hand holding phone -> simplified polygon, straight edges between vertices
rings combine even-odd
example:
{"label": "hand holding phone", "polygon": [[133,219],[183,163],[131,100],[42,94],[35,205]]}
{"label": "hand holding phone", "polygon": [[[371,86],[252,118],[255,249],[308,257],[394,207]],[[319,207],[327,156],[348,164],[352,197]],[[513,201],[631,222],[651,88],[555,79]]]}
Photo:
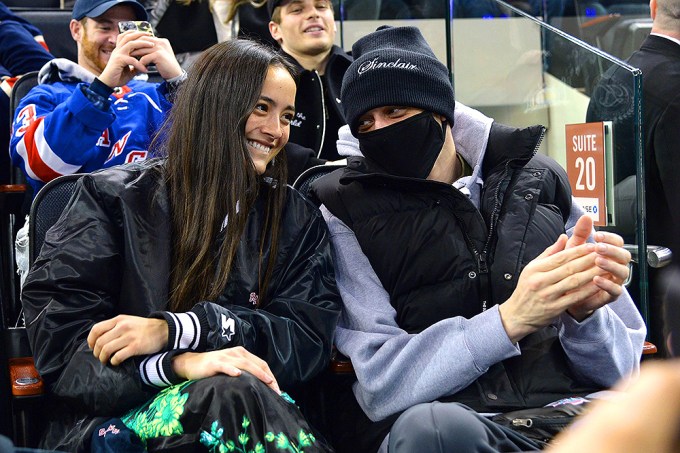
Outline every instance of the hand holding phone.
{"label": "hand holding phone", "polygon": [[155,36],[153,28],[148,21],[122,21],[117,24],[120,32],[117,38],[116,47],[113,51],[105,69],[99,77],[102,82],[111,87],[121,86],[125,84],[136,74],[148,72],[148,67],[154,66],[161,77],[166,80],[174,78],[182,74],[182,69],[176,59],[169,41]]}

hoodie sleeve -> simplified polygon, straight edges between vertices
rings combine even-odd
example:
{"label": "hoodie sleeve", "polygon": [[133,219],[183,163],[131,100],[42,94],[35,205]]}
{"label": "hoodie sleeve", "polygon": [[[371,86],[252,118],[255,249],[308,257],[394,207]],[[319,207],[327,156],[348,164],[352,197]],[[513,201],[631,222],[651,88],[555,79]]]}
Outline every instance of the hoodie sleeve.
{"label": "hoodie sleeve", "polygon": [[[597,310],[582,322],[578,322],[566,313],[560,316],[557,323],[560,330],[561,343],[570,361],[572,369],[585,380],[604,387],[610,387],[618,380],[630,374],[636,374],[639,370],[639,364],[646,335],[646,327],[638,310],[625,288],[623,294],[615,301]],[[584,212],[572,199],[572,207],[566,227],[567,234],[571,235],[575,223]]]}

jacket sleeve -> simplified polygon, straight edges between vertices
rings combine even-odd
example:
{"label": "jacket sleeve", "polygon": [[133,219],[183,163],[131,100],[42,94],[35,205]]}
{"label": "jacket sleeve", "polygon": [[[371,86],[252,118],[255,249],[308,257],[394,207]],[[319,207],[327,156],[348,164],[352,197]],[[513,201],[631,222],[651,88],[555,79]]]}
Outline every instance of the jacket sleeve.
{"label": "jacket sleeve", "polygon": [[376,421],[420,403],[432,401],[463,389],[488,370],[491,365],[519,354],[519,348],[511,343],[502,325],[497,306],[471,318],[455,317],[442,320],[417,334],[409,334],[398,326],[395,311],[390,302],[389,295],[382,286],[352,231],[341,221],[322,206],[322,212],[329,226],[337,274],[337,281],[343,302],[343,310],[336,332],[335,342],[339,351],[351,358],[358,379],[354,391],[360,405],[370,419]]}
{"label": "jacket sleeve", "polygon": [[307,220],[307,224],[296,239],[295,245],[287,251],[281,267],[274,272],[281,276],[268,301],[259,309],[238,305],[221,305],[210,302],[200,302],[188,313],[162,313],[170,325],[169,349],[213,350],[241,346],[266,361],[272,370],[281,387],[286,388],[309,380],[326,368],[329,362],[334,332],[340,310],[340,296],[337,290],[327,227],[317,211]]}
{"label": "jacket sleeve", "polygon": [[105,415],[119,413],[145,401],[152,394],[151,389],[144,386],[139,376],[137,359],[126,361],[119,366],[102,365],[93,355],[86,342],[91,327],[96,323],[120,314],[118,307],[121,277],[121,264],[120,235],[95,192],[91,178],[85,177],[80,180],[77,190],[61,218],[46,235],[44,245],[29,274],[22,291],[22,297],[29,339],[33,352],[37,369],[44,379],[51,393],[72,405],[88,412]]}
{"label": "jacket sleeve", "polygon": [[[597,310],[589,317],[579,323],[566,313],[562,314],[558,320],[558,327],[560,331],[560,341],[570,361],[572,369],[585,380],[606,387],[610,387],[621,378],[638,372],[643,345],[646,335],[646,328],[638,310],[625,288],[623,294],[615,301]],[[576,203],[572,203],[572,210],[566,228],[570,236],[576,220],[585,213]]]}
{"label": "jacket sleeve", "polygon": [[[676,250],[680,251],[680,213],[678,209],[676,196],[680,190],[680,181],[678,177],[680,173],[680,159],[678,159],[677,145],[680,138],[680,131],[677,126],[680,115],[680,95],[678,95],[668,103],[668,105],[659,118],[652,137],[653,142],[645,146],[653,151],[654,157],[646,161],[656,161],[655,168],[646,170],[648,177],[647,185],[653,185],[657,188],[653,193],[663,193],[668,207],[669,219],[660,218],[658,213],[648,213],[649,222],[670,223],[668,230],[671,236],[669,246],[677,255]],[[658,171],[658,180],[652,181],[653,175]],[[652,127],[645,124],[645,128]],[[672,261],[677,262],[677,258]]]}
{"label": "jacket sleeve", "polygon": [[109,107],[104,109],[88,99],[81,88],[84,84],[79,84],[64,101],[51,85],[40,85],[32,90],[20,103],[15,114],[10,149],[13,164],[22,168],[30,180],[45,183],[59,176],[78,172],[82,166],[92,161],[99,161],[103,164],[109,152],[99,151],[96,145],[103,132],[116,119]]}

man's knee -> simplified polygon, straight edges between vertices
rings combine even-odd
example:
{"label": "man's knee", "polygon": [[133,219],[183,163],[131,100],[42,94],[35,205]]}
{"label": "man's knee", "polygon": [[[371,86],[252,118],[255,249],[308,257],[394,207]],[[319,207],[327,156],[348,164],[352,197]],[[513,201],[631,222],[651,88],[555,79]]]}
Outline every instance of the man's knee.
{"label": "man's knee", "polygon": [[477,451],[481,442],[485,443],[487,437],[485,429],[477,414],[456,403],[444,403],[434,402],[416,405],[404,412],[397,420],[390,431],[389,452],[393,453],[418,451],[445,452],[472,452]]}

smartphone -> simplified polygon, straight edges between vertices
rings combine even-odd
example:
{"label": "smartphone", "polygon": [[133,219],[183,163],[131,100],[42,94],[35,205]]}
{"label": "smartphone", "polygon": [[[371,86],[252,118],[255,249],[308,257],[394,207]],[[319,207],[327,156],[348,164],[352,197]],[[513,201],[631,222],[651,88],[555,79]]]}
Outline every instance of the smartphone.
{"label": "smartphone", "polygon": [[150,23],[146,21],[120,21],[118,25],[119,32],[122,33],[129,30],[133,30],[145,32],[151,35],[151,36],[155,36],[153,29]]}

